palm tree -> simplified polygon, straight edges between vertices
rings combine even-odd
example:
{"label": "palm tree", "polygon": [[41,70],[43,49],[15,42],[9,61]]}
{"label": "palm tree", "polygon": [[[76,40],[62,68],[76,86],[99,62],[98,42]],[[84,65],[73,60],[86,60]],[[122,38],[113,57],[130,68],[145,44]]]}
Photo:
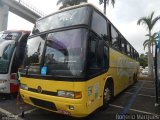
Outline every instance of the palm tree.
{"label": "palm tree", "polygon": [[104,3],[104,14],[106,14],[106,5],[110,3],[108,2],[111,1],[112,6],[114,7],[115,1],[116,0],[103,0],[99,0],[99,3],[100,5]]}
{"label": "palm tree", "polygon": [[[150,44],[152,48],[151,51],[152,49],[151,53],[153,54],[153,49],[154,45],[157,45],[158,33],[153,33],[155,34],[151,35],[151,39],[150,39],[145,40],[143,44],[144,48],[145,49],[148,44]],[[144,35],[147,36],[149,38],[149,34]]]}
{"label": "palm tree", "polygon": [[59,0],[57,1],[57,5],[58,5],[62,3],[62,6],[58,9],[62,9],[68,7],[68,6],[72,6],[80,4],[84,2],[87,2],[87,0]]}
{"label": "palm tree", "polygon": [[[137,22],[137,25],[141,25],[139,24],[145,25],[149,33],[148,35],[149,39],[150,41],[151,39],[151,32],[153,28],[157,22],[159,19],[160,21],[160,16],[158,16],[154,18],[153,19],[154,13],[153,11],[150,16],[149,14],[149,16],[140,18]],[[153,76],[153,54],[151,52],[151,42],[148,42],[148,64],[149,72],[149,76]]]}

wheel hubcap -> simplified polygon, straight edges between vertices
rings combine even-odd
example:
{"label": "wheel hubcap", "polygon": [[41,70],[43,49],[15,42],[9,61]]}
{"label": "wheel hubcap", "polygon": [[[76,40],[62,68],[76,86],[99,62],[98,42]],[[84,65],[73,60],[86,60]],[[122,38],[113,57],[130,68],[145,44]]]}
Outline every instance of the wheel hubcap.
{"label": "wheel hubcap", "polygon": [[106,102],[110,101],[111,97],[111,92],[107,87],[104,91],[104,101]]}

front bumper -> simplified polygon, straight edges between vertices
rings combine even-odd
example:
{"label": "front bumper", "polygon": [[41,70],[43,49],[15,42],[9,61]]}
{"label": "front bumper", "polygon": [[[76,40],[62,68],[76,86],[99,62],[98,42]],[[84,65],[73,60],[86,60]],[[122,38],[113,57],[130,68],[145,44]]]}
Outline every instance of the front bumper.
{"label": "front bumper", "polygon": [[25,103],[27,103],[37,107],[40,108],[50,111],[62,114],[69,115],[76,117],[84,117],[88,115],[89,113],[87,111],[87,106],[85,102],[81,99],[77,99],[63,98],[62,97],[46,95],[32,92],[20,89],[20,92],[23,99]]}

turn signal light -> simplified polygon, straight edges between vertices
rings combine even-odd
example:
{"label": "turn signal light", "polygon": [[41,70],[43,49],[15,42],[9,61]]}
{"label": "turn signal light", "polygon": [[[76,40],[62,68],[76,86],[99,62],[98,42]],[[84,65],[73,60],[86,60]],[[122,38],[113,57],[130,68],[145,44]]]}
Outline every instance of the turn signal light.
{"label": "turn signal light", "polygon": [[82,92],[75,92],[75,99],[79,99],[82,98]]}

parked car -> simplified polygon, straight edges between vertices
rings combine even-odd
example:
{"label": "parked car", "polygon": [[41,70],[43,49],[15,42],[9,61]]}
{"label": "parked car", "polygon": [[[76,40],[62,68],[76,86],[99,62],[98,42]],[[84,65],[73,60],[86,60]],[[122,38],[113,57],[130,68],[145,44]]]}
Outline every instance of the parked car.
{"label": "parked car", "polygon": [[143,69],[142,72],[142,74],[147,75],[148,75],[148,69]]}
{"label": "parked car", "polygon": [[146,66],[145,69],[148,69],[148,66]]}
{"label": "parked car", "polygon": [[141,65],[139,68],[139,73],[142,73],[143,69],[143,67]]}

